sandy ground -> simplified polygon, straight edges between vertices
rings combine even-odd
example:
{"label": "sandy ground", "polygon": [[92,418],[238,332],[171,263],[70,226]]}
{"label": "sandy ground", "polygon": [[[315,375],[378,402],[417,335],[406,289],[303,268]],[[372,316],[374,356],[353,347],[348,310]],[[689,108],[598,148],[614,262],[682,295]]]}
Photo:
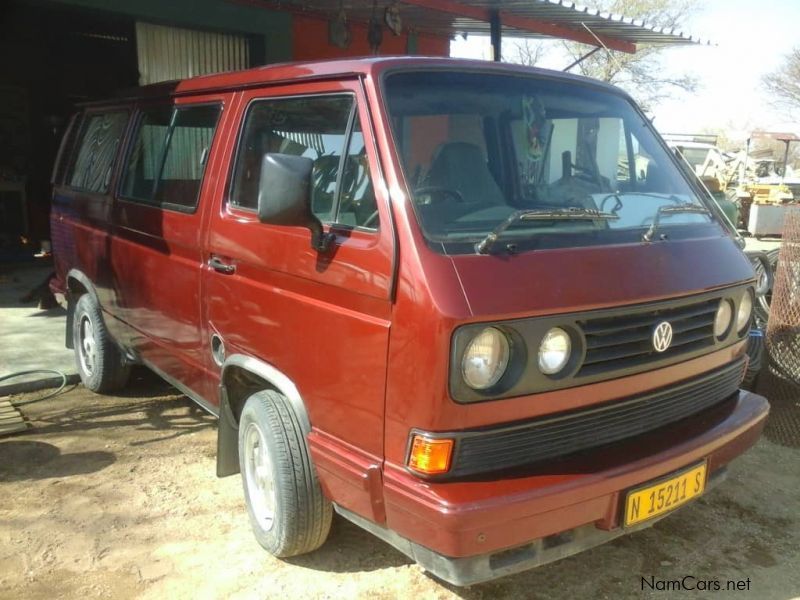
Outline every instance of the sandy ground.
{"label": "sandy ground", "polygon": [[[213,419],[150,374],[141,373],[123,397],[98,397],[81,388],[23,408],[34,426],[28,433],[0,439],[0,598],[406,598],[526,598],[743,597],[784,600],[800,596],[800,451],[763,441],[733,465],[729,479],[703,498],[644,531],[536,570],[466,589],[452,588],[430,577],[394,549],[337,517],[330,538],[319,552],[283,562],[268,556],[256,543],[249,530],[238,476],[219,480],[214,474],[216,428]],[[750,592],[686,592],[642,591],[642,577],[668,581],[688,576],[721,582],[723,591],[728,580],[741,580]]]}

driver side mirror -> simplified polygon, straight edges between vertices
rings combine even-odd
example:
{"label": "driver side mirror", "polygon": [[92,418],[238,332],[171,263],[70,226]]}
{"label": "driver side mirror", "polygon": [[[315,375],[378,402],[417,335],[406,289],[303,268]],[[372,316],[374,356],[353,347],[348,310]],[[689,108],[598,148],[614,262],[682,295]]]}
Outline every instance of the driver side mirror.
{"label": "driver side mirror", "polygon": [[306,157],[276,153],[268,153],[263,156],[260,174],[257,209],[259,221],[263,223],[287,226],[300,226],[308,228],[311,232],[311,246],[320,253],[327,252],[335,240],[335,234],[323,232],[322,223],[311,210],[311,199],[313,160]]}

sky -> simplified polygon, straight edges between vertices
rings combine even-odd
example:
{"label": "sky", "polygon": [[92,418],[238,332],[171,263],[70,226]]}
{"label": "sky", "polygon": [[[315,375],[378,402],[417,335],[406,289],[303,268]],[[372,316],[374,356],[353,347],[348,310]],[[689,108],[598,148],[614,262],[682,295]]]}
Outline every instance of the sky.
{"label": "sky", "polygon": [[[783,111],[772,106],[761,82],[762,76],[781,66],[784,57],[794,45],[800,45],[800,0],[698,0],[698,11],[688,19],[684,31],[698,38],[711,41],[713,46],[691,46],[666,49],[663,54],[663,66],[670,72],[684,72],[695,76],[699,81],[698,89],[693,93],[679,92],[652,109],[651,115],[655,117],[654,124],[662,133],[696,133],[712,130],[725,130],[733,139],[746,139],[753,129],[800,133],[800,125]],[[475,58],[490,57],[488,39],[471,36],[467,40],[457,39],[451,45],[451,55]],[[562,68],[568,64],[562,57],[555,56],[542,66],[549,68]],[[504,38],[504,48],[508,54],[510,43]]]}

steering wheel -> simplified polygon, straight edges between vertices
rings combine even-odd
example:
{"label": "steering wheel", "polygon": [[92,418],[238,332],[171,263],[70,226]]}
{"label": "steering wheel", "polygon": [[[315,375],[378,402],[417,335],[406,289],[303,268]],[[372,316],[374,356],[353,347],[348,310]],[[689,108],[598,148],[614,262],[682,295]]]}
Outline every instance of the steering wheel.
{"label": "steering wheel", "polygon": [[[442,186],[422,186],[413,190],[415,201],[421,204],[432,204],[442,202],[447,196],[451,197],[457,202],[464,202],[464,198],[460,191]],[[422,203],[418,202],[417,197],[427,195],[431,200],[426,203]],[[434,201],[434,197],[438,197],[438,200]]]}

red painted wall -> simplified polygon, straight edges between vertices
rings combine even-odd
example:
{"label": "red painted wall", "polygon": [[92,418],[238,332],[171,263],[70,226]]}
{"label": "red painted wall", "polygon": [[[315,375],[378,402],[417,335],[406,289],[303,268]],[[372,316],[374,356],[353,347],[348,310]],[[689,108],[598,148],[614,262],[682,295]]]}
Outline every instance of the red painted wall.
{"label": "red painted wall", "polygon": [[[298,15],[292,15],[293,60],[312,60],[372,55],[367,39],[367,26],[359,24],[351,23],[351,42],[349,47],[344,49],[331,45],[328,40],[328,22],[322,19]],[[449,38],[418,34],[415,54],[431,56],[449,56]],[[395,55],[408,54],[408,35],[404,33],[395,37],[385,26],[383,40],[379,50],[379,55]]]}

